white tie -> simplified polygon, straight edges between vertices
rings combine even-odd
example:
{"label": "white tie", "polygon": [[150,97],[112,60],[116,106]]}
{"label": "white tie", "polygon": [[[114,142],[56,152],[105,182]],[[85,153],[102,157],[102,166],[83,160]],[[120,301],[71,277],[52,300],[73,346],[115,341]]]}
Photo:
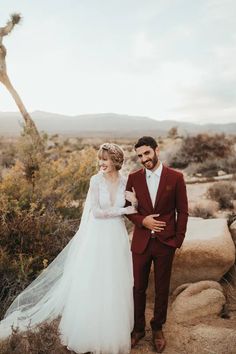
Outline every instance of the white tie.
{"label": "white tie", "polygon": [[151,198],[153,207],[154,207],[156,198],[158,183],[158,176],[154,173],[152,173],[149,178],[149,191]]}

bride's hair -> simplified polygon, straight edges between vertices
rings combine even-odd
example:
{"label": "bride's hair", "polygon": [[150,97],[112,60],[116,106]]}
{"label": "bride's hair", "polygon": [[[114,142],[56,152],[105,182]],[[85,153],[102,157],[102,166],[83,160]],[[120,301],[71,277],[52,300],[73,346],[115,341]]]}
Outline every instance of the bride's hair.
{"label": "bride's hair", "polygon": [[98,152],[98,158],[103,158],[105,152],[108,154],[116,169],[116,170],[120,170],[122,167],[124,160],[124,152],[122,148],[116,144],[110,143],[105,143],[101,145]]}

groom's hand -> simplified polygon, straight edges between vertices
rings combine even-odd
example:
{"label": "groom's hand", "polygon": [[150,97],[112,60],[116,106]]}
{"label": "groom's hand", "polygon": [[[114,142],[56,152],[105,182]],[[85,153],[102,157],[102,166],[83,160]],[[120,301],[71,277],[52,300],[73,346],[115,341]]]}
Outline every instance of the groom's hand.
{"label": "groom's hand", "polygon": [[142,223],[143,225],[144,226],[152,231],[159,232],[163,230],[166,225],[166,222],[162,221],[159,221],[154,218],[156,218],[161,214],[151,214],[153,215],[149,215],[144,218]]}

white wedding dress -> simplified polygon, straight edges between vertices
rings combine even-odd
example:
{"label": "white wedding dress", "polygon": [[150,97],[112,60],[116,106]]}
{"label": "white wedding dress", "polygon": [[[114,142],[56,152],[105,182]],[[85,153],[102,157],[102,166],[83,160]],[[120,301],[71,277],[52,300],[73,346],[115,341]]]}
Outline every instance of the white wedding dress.
{"label": "white wedding dress", "polygon": [[107,182],[102,172],[98,173],[91,178],[90,185],[79,230],[64,249],[49,266],[46,270],[41,273],[15,300],[8,310],[4,318],[0,323],[0,339],[6,338],[11,332],[11,326],[18,327],[21,331],[38,324],[61,316],[59,327],[62,343],[70,349],[78,353],[92,352],[98,354],[126,354],[130,352],[130,334],[133,328],[133,284],[132,261],[127,232],[122,215],[126,213],[125,202],[125,194],[126,178],[120,175],[119,183],[116,194],[115,200],[112,204]]}

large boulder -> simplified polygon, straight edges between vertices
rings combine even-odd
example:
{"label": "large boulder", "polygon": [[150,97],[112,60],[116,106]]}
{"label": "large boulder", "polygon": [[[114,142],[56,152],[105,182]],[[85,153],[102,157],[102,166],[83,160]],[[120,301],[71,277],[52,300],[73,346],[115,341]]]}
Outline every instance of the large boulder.
{"label": "large boulder", "polygon": [[231,233],[231,235],[235,245],[236,245],[236,220],[232,222],[229,228]]}
{"label": "large boulder", "polygon": [[[210,280],[219,281],[229,270],[235,262],[235,246],[228,228],[227,220],[222,218],[212,219],[205,219],[193,217],[189,217],[185,239],[181,248],[176,250],[172,272],[170,290],[171,292],[179,286],[186,283],[192,283],[204,280]],[[148,294],[148,301],[154,301],[154,286],[153,273],[150,276],[147,296]]]}
{"label": "large boulder", "polygon": [[[228,278],[233,286],[236,287],[236,264],[234,264],[229,271],[228,274],[229,275]],[[232,238],[235,245],[236,247],[236,220],[235,220],[230,224],[229,228],[231,235]],[[236,209],[236,204],[235,207]],[[236,253],[236,250],[235,251]]]}
{"label": "large boulder", "polygon": [[224,305],[226,301],[225,297],[223,293],[223,289],[219,283],[214,281],[201,281],[196,283],[190,284],[184,284],[179,287],[173,292],[173,296],[175,299],[172,303],[171,307],[171,311],[174,318],[175,322],[179,323],[186,322],[191,322],[196,319],[206,316],[217,315],[221,312]]}
{"label": "large boulder", "polygon": [[189,217],[186,236],[183,244],[181,248],[177,249],[173,264],[171,284],[171,288],[172,290],[184,283],[191,283],[203,280],[212,280],[219,281],[235,262],[235,246],[228,228],[226,219],[219,218],[217,219],[206,219]]}

